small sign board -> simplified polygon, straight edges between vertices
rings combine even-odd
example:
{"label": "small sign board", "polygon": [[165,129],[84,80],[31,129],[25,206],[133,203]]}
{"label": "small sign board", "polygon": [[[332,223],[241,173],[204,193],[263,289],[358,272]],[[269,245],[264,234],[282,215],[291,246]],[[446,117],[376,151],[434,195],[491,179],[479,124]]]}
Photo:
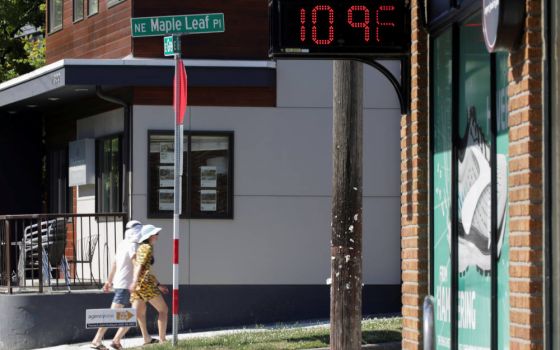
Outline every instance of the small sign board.
{"label": "small sign board", "polygon": [[164,37],[164,56],[173,56],[177,54],[181,53],[181,43],[180,36],[174,35],[172,36],[168,36]]}
{"label": "small sign board", "polygon": [[86,329],[89,329],[103,327],[111,328],[126,327],[135,327],[137,322],[136,313],[136,309],[132,308],[122,308],[118,309],[86,309]]}
{"label": "small sign board", "polygon": [[199,14],[171,16],[149,17],[141,17],[131,18],[131,29],[132,37],[139,37],[160,36],[172,34],[183,34],[187,35],[194,34],[217,33],[225,31],[225,22],[223,13],[211,13],[207,14]]}
{"label": "small sign board", "polygon": [[520,41],[525,23],[525,0],[510,0],[506,1],[494,0],[482,0],[483,16],[482,26],[485,42],[488,52],[496,52],[500,51],[511,52],[517,47]]}

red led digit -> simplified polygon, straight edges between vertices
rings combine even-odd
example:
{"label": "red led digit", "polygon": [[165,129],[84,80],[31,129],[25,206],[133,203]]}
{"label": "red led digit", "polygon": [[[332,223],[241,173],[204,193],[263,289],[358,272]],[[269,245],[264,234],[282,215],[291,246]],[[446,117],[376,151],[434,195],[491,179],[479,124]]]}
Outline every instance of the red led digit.
{"label": "red led digit", "polygon": [[[365,6],[359,6],[353,5],[348,10],[348,14],[347,19],[349,25],[353,28],[364,28],[364,38],[365,42],[369,42],[370,38],[370,25],[369,27],[370,20],[370,16],[369,9]],[[364,11],[364,22],[354,22],[353,15],[354,11]]]}
{"label": "red led digit", "polygon": [[[328,5],[318,5],[313,8],[312,13],[312,39],[316,45],[329,45],[334,39],[334,10]],[[317,13],[320,11],[329,11],[329,33],[328,39],[317,39]]]}
{"label": "red led digit", "polygon": [[380,27],[394,27],[397,25],[393,22],[380,22],[380,12],[388,12],[395,11],[395,6],[379,6],[377,10],[376,11],[376,25],[377,23],[376,32],[376,40],[377,42],[381,42],[379,31]]}
{"label": "red led digit", "polygon": [[306,18],[306,13],[305,9],[302,8],[300,11],[300,21],[301,25],[300,30],[300,38],[301,42],[304,42],[306,38],[306,31],[305,24]]}

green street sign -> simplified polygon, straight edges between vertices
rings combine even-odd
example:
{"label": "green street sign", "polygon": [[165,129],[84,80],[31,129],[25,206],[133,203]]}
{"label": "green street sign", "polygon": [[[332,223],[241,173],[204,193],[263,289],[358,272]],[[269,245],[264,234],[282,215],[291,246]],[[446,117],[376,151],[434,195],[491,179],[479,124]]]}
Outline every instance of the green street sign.
{"label": "green street sign", "polygon": [[181,41],[180,36],[176,35],[172,35],[174,36],[168,36],[164,37],[164,56],[172,56],[181,52]]}
{"label": "green street sign", "polygon": [[177,16],[143,17],[131,18],[131,29],[132,37],[139,37],[160,36],[172,34],[181,34],[188,35],[193,34],[216,33],[225,32],[225,22],[223,13],[211,13],[209,14],[181,15]]}

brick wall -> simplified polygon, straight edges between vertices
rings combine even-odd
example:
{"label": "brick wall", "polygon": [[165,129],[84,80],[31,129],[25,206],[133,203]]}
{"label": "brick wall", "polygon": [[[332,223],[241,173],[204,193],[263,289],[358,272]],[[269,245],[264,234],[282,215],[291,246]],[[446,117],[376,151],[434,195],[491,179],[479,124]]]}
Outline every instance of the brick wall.
{"label": "brick wall", "polygon": [[542,61],[543,55],[541,33],[541,1],[529,0],[526,3],[526,28],[520,49],[510,56],[510,65],[508,93],[509,97],[509,134],[510,142],[509,149],[510,251],[510,304],[511,308],[510,319],[510,350],[529,349],[543,349],[543,176],[543,147],[542,73]]}
{"label": "brick wall", "polygon": [[427,35],[421,27],[419,15],[418,0],[412,0],[411,5],[411,79],[411,101],[410,112],[401,118],[401,214],[402,300],[403,332],[402,349],[408,350],[417,349],[422,349],[422,310],[423,298],[428,292],[428,276],[429,272],[428,255],[428,226],[429,222],[428,193],[428,172],[429,168],[428,159],[428,91],[427,87],[428,77],[428,64]]}

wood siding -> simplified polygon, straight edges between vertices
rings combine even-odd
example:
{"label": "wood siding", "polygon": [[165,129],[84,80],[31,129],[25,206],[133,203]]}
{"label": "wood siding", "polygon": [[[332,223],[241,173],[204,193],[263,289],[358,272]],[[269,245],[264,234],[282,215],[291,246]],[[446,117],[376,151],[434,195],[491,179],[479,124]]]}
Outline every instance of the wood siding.
{"label": "wood siding", "polygon": [[[134,0],[133,17],[139,17],[207,13],[224,13],[225,21],[225,32],[223,33],[182,36],[182,54],[184,58],[246,59],[267,59],[269,42],[268,37],[269,28],[268,23],[268,5],[266,0],[233,0],[197,1],[171,0],[164,1],[142,0]],[[133,52],[135,57],[163,57],[163,37],[133,38]]]}
{"label": "wood siding", "polygon": [[[131,53],[130,21],[132,0],[127,0],[117,5],[107,8],[107,0],[99,0],[99,13],[89,17],[85,16],[83,20],[73,23],[73,0],[64,0],[63,11],[63,26],[61,30],[48,34],[46,40],[46,52],[47,64],[66,58],[123,58]],[[84,1],[86,8],[88,1]]]}
{"label": "wood siding", "polygon": [[[237,106],[266,107],[274,107],[276,104],[276,91],[274,87],[190,87],[188,93],[188,104],[191,106]],[[143,88],[139,87],[134,89],[134,105],[172,105],[173,93],[172,88]]]}

